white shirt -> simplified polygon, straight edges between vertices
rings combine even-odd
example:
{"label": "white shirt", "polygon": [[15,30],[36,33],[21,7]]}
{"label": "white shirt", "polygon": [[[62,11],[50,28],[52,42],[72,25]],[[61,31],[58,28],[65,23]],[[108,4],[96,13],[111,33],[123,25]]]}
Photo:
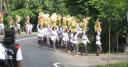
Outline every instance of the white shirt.
{"label": "white shirt", "polygon": [[62,40],[64,41],[68,41],[69,39],[68,34],[69,33],[65,32],[64,31]]}
{"label": "white shirt", "polygon": [[0,23],[0,32],[3,32],[4,28],[4,24],[2,23]]}
{"label": "white shirt", "polygon": [[4,24],[2,23],[0,23],[0,29],[4,29]]}
{"label": "white shirt", "polygon": [[[6,55],[7,55],[5,51],[6,49],[0,42],[0,59],[5,60],[6,59]],[[20,47],[17,51],[16,58],[17,61],[19,61],[23,59],[22,56],[21,48]]]}
{"label": "white shirt", "polygon": [[39,37],[43,37],[43,29],[38,28],[38,31],[37,36]]}
{"label": "white shirt", "polygon": [[77,33],[82,33],[82,30],[78,24],[77,27]]}
{"label": "white shirt", "polygon": [[78,39],[77,35],[79,34],[75,34],[73,37],[73,42],[71,43],[78,44]]}
{"label": "white shirt", "polygon": [[63,36],[63,31],[61,27],[59,31],[58,29],[58,35],[61,39]]}
{"label": "white shirt", "polygon": [[82,43],[86,44],[90,42],[88,39],[87,35],[82,35]]}
{"label": "white shirt", "polygon": [[52,29],[50,37],[52,41],[54,41],[58,39],[57,31],[53,31]]}
{"label": "white shirt", "polygon": [[69,35],[70,39],[69,37],[71,44],[73,41],[73,36],[72,32],[70,36]]}
{"label": "white shirt", "polygon": [[31,30],[33,26],[31,25],[33,24],[26,24],[26,28],[27,30]]}
{"label": "white shirt", "polygon": [[50,37],[51,29],[50,28],[46,28],[46,37]]}
{"label": "white shirt", "polygon": [[98,45],[102,45],[100,41],[100,39],[101,39],[99,35],[97,35],[96,38],[96,44]]}
{"label": "white shirt", "polygon": [[47,34],[47,28],[43,28],[43,35],[46,36]]}
{"label": "white shirt", "polygon": [[20,24],[18,22],[16,25],[17,29],[20,29]]}

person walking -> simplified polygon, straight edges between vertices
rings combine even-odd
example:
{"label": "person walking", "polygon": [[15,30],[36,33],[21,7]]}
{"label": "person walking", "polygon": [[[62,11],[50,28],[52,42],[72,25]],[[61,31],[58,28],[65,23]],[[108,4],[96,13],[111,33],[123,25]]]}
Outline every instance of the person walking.
{"label": "person walking", "polygon": [[87,44],[90,43],[90,42],[85,32],[83,32],[82,38],[82,42],[84,46],[86,55],[88,54],[87,48]]}
{"label": "person walking", "polygon": [[63,34],[61,35],[63,36],[62,39],[64,46],[65,46],[64,51],[67,52],[68,50],[68,42],[69,40],[68,31],[69,30],[65,29]]}
{"label": "person walking", "polygon": [[54,50],[55,52],[56,48],[56,42],[58,39],[58,37],[57,32],[55,27],[53,27],[51,32],[50,39],[50,43],[53,51]]}
{"label": "person walking", "polygon": [[99,56],[99,55],[102,51],[102,49],[101,44],[102,46],[100,39],[102,38],[100,37],[102,29],[101,28],[101,21],[100,23],[98,18],[94,27],[95,29],[96,34],[97,32],[96,39],[96,55]]}
{"label": "person walking", "polygon": [[3,36],[4,32],[4,26],[3,19],[3,15],[4,14],[0,13],[0,34],[2,34]]}

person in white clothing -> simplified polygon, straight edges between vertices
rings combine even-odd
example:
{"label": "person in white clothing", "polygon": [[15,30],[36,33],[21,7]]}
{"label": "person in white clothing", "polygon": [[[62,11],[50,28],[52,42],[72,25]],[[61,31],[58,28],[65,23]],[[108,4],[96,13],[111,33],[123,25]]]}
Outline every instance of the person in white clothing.
{"label": "person in white clothing", "polygon": [[73,41],[72,41],[76,55],[78,55],[79,50],[78,52],[79,49],[79,47],[78,44],[79,46],[78,39],[78,33],[74,33],[73,36]]}
{"label": "person in white clothing", "polygon": [[32,32],[32,26],[33,28],[32,24],[28,23],[26,23],[26,32],[27,34],[31,34]]}
{"label": "person in white clothing", "polygon": [[58,35],[59,39],[58,44],[60,46],[62,46],[62,41],[63,33],[63,29],[60,27],[58,31]]}
{"label": "person in white clothing", "polygon": [[100,39],[101,39],[100,34],[102,33],[98,32],[97,31],[96,40],[96,47],[97,57],[102,51],[102,49],[101,44],[102,46]]}
{"label": "person in white clothing", "polygon": [[31,35],[33,28],[33,24],[30,24],[30,31],[29,29]]}
{"label": "person in white clothing", "polygon": [[80,34],[82,33],[82,30],[79,24],[77,24],[77,33]]}
{"label": "person in white clothing", "polygon": [[38,38],[38,42],[39,46],[42,46],[43,34],[43,28],[39,25],[38,27],[40,28],[37,28],[38,32],[37,34]]}
{"label": "person in white clothing", "polygon": [[68,53],[71,54],[73,53],[73,47],[74,49],[73,42],[73,34],[71,29],[69,29],[68,36],[69,36],[68,49],[69,50]]}
{"label": "person in white clothing", "polygon": [[65,29],[63,34],[61,35],[63,36],[62,39],[63,43],[65,47],[64,51],[66,51],[67,53],[68,47],[68,42],[69,40],[68,31],[69,30]]}
{"label": "person in white clothing", "polygon": [[4,42],[3,40],[0,44],[0,67],[22,67],[22,63],[21,62],[23,59],[20,45],[15,43],[15,35],[14,28],[12,28],[6,31],[5,32]]}
{"label": "person in white clothing", "polygon": [[20,16],[17,15],[16,18],[15,27],[16,25],[16,33],[20,34],[21,30],[21,26],[19,22],[20,22]]}
{"label": "person in white clothing", "polygon": [[50,37],[51,29],[49,25],[46,29],[46,36],[47,44],[50,45]]}
{"label": "person in white clothing", "polygon": [[43,30],[43,45],[46,45],[47,43],[47,28],[45,27],[44,26],[42,32]]}
{"label": "person in white clothing", "polygon": [[1,21],[0,26],[0,33],[3,34],[4,34],[4,25]]}
{"label": "person in white clothing", "polygon": [[55,27],[53,27],[51,32],[50,39],[50,43],[53,51],[54,50],[55,52],[56,48],[56,42],[58,39],[58,37],[57,32]]}
{"label": "person in white clothing", "polygon": [[102,46],[100,39],[101,39],[100,35],[101,35],[102,28],[101,27],[101,22],[99,20],[98,18],[94,27],[95,29],[96,34],[97,32],[96,39],[96,55],[99,56],[99,55],[102,51],[102,49],[101,44]]}
{"label": "person in white clothing", "polygon": [[83,32],[82,39],[82,43],[83,43],[85,48],[86,54],[86,56],[88,52],[87,51],[87,44],[90,43],[90,42],[85,32]]}
{"label": "person in white clothing", "polygon": [[20,33],[20,23],[18,22],[16,22],[16,31],[19,35]]}
{"label": "person in white clothing", "polygon": [[4,26],[3,19],[3,15],[0,11],[0,34],[4,34]]}

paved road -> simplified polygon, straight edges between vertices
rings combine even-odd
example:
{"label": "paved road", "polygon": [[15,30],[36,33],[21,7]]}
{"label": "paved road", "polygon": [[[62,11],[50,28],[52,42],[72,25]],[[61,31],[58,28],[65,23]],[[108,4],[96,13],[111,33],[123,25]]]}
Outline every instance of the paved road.
{"label": "paved road", "polygon": [[[35,34],[31,34],[33,35],[17,35],[16,40],[17,40],[16,42],[20,44],[22,46],[23,58],[23,67],[55,67],[55,65],[58,65],[58,67],[96,67],[96,65],[103,64],[107,64],[108,62],[108,54],[103,54],[99,56],[95,56],[95,54],[90,54],[87,56],[73,56],[68,54],[61,50],[53,51],[49,50],[51,49],[47,47],[42,47],[40,48],[37,43],[37,38]],[[110,63],[112,63],[123,62],[128,61],[128,55],[127,53],[125,54],[111,54],[110,57]],[[0,39],[3,37],[1,36],[0,36],[1,38]]]}

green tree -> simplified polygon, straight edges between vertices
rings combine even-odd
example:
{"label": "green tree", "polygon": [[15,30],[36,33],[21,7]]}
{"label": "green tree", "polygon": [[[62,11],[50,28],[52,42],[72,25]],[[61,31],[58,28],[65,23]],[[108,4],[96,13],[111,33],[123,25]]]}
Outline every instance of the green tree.
{"label": "green tree", "polygon": [[98,10],[99,14],[98,13],[98,18],[101,19],[102,23],[103,33],[102,39],[103,37],[103,45],[104,43],[105,47],[108,46],[108,32],[109,28],[108,30],[109,25],[111,25],[111,43],[113,47],[115,43],[116,44],[117,33],[123,28],[124,28],[125,24],[124,23],[126,22],[123,22],[123,19],[127,18],[125,17],[126,15],[126,4],[127,4],[126,0],[106,0],[108,1],[102,0],[90,0],[89,2],[91,6],[92,6],[96,9]]}

